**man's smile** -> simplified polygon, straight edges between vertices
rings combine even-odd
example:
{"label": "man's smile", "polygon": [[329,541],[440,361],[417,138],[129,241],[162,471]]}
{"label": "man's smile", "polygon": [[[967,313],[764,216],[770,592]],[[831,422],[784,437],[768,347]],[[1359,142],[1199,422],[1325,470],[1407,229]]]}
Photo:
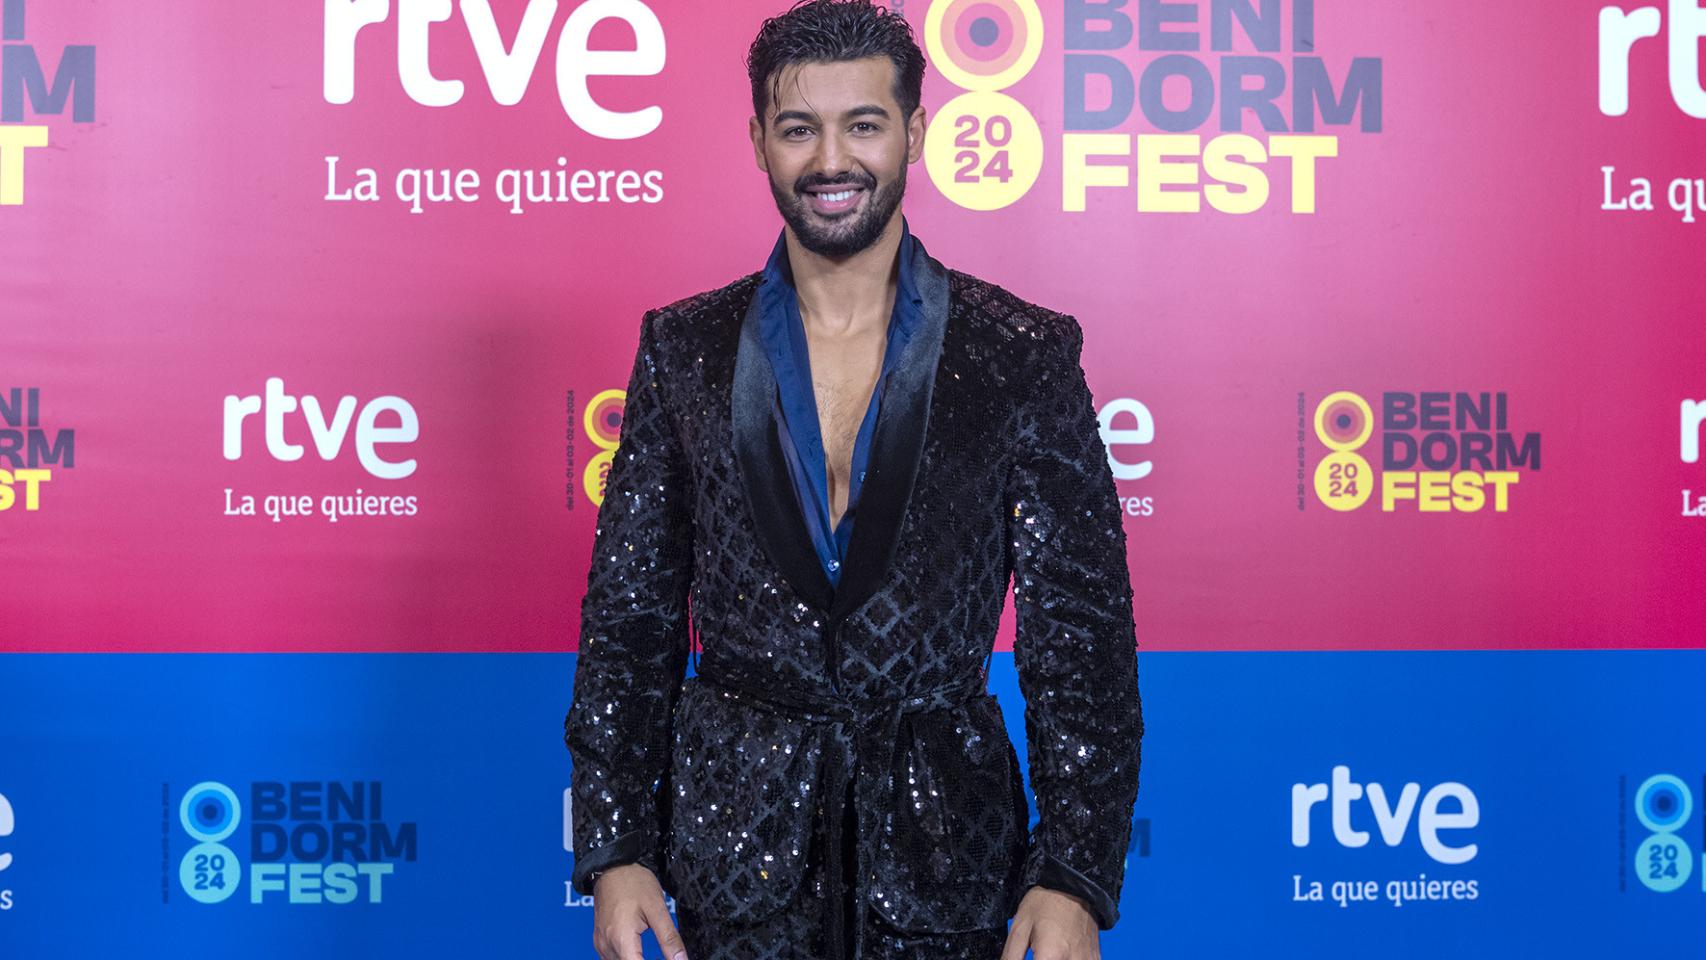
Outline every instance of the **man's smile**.
{"label": "man's smile", "polygon": [[806,190],[809,199],[808,206],[821,215],[831,215],[843,213],[854,208],[868,191],[861,186],[837,185],[832,187],[813,187]]}

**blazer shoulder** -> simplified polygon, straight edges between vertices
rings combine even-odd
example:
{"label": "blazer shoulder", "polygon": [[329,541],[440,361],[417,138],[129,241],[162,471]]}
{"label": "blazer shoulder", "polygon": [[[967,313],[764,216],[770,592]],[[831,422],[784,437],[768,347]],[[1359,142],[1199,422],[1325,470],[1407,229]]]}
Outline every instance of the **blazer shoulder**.
{"label": "blazer shoulder", "polygon": [[993,282],[949,268],[951,297],[973,325],[1012,347],[1016,359],[1025,364],[1048,362],[1077,362],[1081,354],[1083,333],[1080,323],[1073,315],[1034,303]]}
{"label": "blazer shoulder", "polygon": [[685,342],[690,346],[697,346],[737,332],[741,322],[762,277],[762,272],[758,271],[737,278],[722,286],[685,297],[647,311],[642,321],[652,324],[654,337],[661,343],[671,344]]}

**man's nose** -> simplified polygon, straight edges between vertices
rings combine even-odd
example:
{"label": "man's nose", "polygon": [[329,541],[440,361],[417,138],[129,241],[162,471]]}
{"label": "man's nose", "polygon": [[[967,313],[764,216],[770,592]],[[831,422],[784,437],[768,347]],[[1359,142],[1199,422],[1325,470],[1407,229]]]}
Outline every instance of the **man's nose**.
{"label": "man's nose", "polygon": [[815,173],[826,179],[832,179],[853,170],[853,161],[851,152],[845,139],[838,131],[826,130],[818,137],[817,144],[818,148],[814,157]]}

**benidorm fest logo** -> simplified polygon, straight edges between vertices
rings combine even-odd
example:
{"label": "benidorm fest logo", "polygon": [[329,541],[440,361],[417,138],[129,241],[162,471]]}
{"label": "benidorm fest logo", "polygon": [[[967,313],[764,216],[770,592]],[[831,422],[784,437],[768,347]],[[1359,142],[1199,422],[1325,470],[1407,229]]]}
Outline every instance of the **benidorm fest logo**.
{"label": "benidorm fest logo", "polygon": [[934,111],[926,138],[925,161],[932,183],[958,206],[981,211],[1001,209],[1026,196],[1040,178],[1046,149],[1041,125],[1061,132],[1046,145],[1058,151],[1060,211],[1081,213],[1094,203],[1134,205],[1139,213],[1201,213],[1249,214],[1267,207],[1288,180],[1290,213],[1307,214],[1317,211],[1321,167],[1340,154],[1340,135],[1317,129],[1341,127],[1375,135],[1383,130],[1383,60],[1359,55],[1331,67],[1318,49],[1317,10],[1313,0],[1275,0],[1271,2],[1063,3],[1057,80],[1064,93],[1062,111],[1039,120],[1010,90],[1034,72],[1045,53],[1045,20],[1036,0],[935,0],[927,10],[923,33],[930,63],[945,80],[964,90]]}

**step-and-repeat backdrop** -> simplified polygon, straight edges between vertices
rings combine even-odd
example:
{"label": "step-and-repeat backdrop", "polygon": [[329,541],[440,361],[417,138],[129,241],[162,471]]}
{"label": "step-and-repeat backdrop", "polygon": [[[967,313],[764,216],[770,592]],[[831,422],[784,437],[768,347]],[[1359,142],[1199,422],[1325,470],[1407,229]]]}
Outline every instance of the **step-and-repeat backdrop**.
{"label": "step-and-repeat backdrop", "polygon": [[[900,4],[926,49],[929,131],[905,210],[934,256],[1081,319],[1087,369],[1127,523],[1148,733],[1120,925],[1103,936],[1104,956],[1609,956],[1706,952],[1706,463],[1706,105],[1700,0],[1619,6],[1406,0],[914,0]],[[590,956],[591,903],[570,890],[569,757],[561,742],[593,530],[643,311],[759,269],[781,225],[747,139],[746,45],[778,3],[644,0],[335,0],[266,4],[0,0],[0,874],[0,956]],[[1023,748],[1009,613],[991,679]]]}

